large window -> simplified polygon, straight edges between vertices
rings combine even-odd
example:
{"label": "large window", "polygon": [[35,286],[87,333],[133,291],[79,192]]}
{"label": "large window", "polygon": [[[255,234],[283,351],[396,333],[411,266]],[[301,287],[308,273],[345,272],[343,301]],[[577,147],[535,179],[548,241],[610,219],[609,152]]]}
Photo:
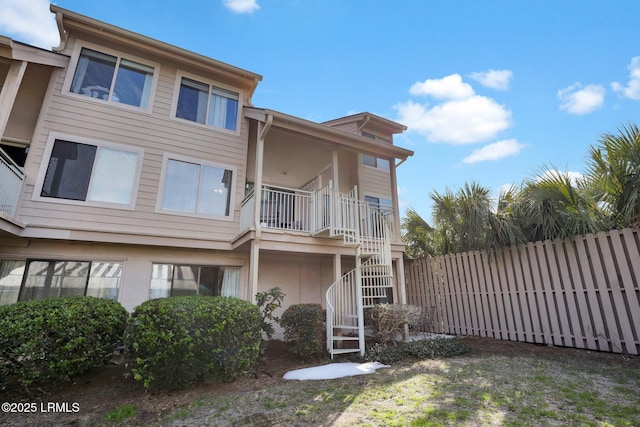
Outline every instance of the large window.
{"label": "large window", "polygon": [[63,199],[73,201],[128,205],[133,205],[134,190],[138,179],[142,154],[138,151],[117,148],[113,146],[75,142],[62,139],[54,139],[39,193],[40,197],[46,198]]}
{"label": "large window", "polygon": [[182,77],[180,81],[180,85],[175,115],[178,118],[229,130],[235,131],[237,127],[239,102],[239,94],[210,84]]}
{"label": "large window", "polygon": [[369,166],[384,170],[390,170],[390,161],[386,159],[378,158],[374,156],[363,154],[362,156],[363,164]]}
{"label": "large window", "polygon": [[148,109],[149,102],[155,71],[154,67],[129,59],[96,51],[85,47],[81,50],[69,92],[80,94],[97,99]]}
{"label": "large window", "polygon": [[159,264],[153,264],[150,288],[150,298],[161,298],[171,296],[195,295],[214,296],[239,296],[239,285],[240,267],[189,265]]}
{"label": "large window", "polygon": [[10,304],[17,301],[36,300],[52,297],[69,296],[90,296],[117,299],[118,292],[122,270],[122,264],[118,262],[84,261],[34,260],[0,260],[0,304]]}
{"label": "large window", "polygon": [[234,175],[233,170],[211,164],[203,164],[183,158],[174,158],[166,157],[164,167],[164,181],[160,206],[162,210],[180,213],[208,215],[213,216],[230,216],[231,202],[233,192],[232,188]]}

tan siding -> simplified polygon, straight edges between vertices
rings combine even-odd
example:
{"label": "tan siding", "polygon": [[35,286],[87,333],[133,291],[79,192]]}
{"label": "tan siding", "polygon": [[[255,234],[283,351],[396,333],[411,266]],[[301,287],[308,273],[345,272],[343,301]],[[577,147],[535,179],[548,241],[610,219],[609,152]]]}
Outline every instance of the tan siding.
{"label": "tan siding", "polygon": [[332,126],[330,127],[354,134],[358,134],[358,128],[357,123],[353,122],[354,123],[350,123]]}
{"label": "tan siding", "polygon": [[[238,234],[239,206],[244,194],[245,166],[248,125],[246,120],[242,121],[240,134],[234,134],[171,119],[171,106],[176,78],[176,67],[161,65],[152,112],[140,112],[61,93],[65,75],[60,72],[54,85],[53,95],[30,150],[27,168],[28,176],[20,208],[17,214],[20,220],[32,225],[84,230],[109,231],[124,233],[184,237],[228,241]],[[145,151],[134,211],[44,202],[32,200],[32,194],[50,131],[138,147]],[[236,168],[234,222],[221,220],[155,213],[163,157],[166,152],[230,166]]]}
{"label": "tan siding", "polygon": [[359,192],[361,197],[367,195],[384,198],[391,200],[392,198],[392,194],[390,172],[363,165],[360,159],[359,164]]}

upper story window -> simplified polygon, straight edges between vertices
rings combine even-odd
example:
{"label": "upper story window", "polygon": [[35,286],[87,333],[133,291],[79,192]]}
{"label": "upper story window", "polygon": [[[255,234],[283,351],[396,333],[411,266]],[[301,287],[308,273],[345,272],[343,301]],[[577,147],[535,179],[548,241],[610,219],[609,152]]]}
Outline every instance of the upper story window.
{"label": "upper story window", "polygon": [[163,166],[163,175],[164,179],[160,191],[161,197],[158,208],[163,211],[168,211],[179,214],[230,217],[233,204],[232,200],[234,195],[234,168],[216,165],[211,163],[204,163],[198,160],[175,156],[166,155]]}
{"label": "upper story window", "polygon": [[206,82],[194,80],[183,76],[180,81],[175,112],[175,117],[186,120],[232,131],[236,131],[238,124],[239,101],[240,97],[239,93],[210,84]]}
{"label": "upper story window", "polygon": [[100,52],[83,46],[80,51],[74,75],[68,91],[107,102],[127,105],[144,109],[148,109],[157,68],[134,59]]}
{"label": "upper story window", "polygon": [[142,160],[142,150],[111,143],[80,138],[58,137],[52,136],[46,150],[43,165],[36,186],[35,197],[44,200],[56,199],[60,202],[104,206],[112,205],[133,209],[135,199],[134,195],[139,179]]}
{"label": "upper story window", "polygon": [[362,157],[363,164],[369,166],[384,170],[390,170],[390,161],[386,159],[378,158],[374,156],[363,154]]}

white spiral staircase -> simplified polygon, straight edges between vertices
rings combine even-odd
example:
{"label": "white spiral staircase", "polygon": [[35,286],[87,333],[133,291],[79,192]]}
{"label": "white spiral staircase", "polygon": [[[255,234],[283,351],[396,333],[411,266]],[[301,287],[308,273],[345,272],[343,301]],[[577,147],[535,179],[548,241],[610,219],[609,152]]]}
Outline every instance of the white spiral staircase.
{"label": "white spiral staircase", "polygon": [[377,206],[358,200],[356,187],[347,194],[336,191],[330,185],[315,193],[316,217],[316,231],[328,233],[329,237],[342,237],[345,245],[355,248],[355,268],[344,275],[330,286],[326,294],[326,315],[327,349],[332,358],[336,354],[358,352],[363,356],[365,351],[365,328],[364,309],[386,300],[388,291],[393,285],[391,250],[392,226],[392,213],[381,209]]}

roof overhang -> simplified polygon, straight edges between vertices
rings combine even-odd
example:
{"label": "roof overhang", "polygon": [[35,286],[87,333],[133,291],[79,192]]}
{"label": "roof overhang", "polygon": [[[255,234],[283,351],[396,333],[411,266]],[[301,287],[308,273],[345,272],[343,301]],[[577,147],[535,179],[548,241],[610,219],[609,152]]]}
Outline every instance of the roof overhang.
{"label": "roof overhang", "polygon": [[49,66],[64,68],[68,65],[69,60],[68,56],[12,40],[12,39],[4,36],[0,36],[0,59],[5,59],[18,61],[22,61]]}
{"label": "roof overhang", "polygon": [[213,59],[143,35],[67,10],[52,4],[49,9],[55,14],[61,41],[60,45],[53,50],[60,51],[65,49],[70,31],[78,31],[106,41],[115,42],[141,49],[156,56],[169,59],[201,70],[211,76],[221,78],[234,84],[246,90],[250,99],[258,84],[263,79],[261,75]]}
{"label": "roof overhang", "polygon": [[324,122],[321,124],[329,126],[333,126],[350,123],[357,123],[360,129],[366,125],[368,129],[376,130],[382,133],[398,134],[407,130],[407,127],[404,125],[371,113],[364,112]]}
{"label": "roof overhang", "polygon": [[383,158],[405,160],[414,154],[413,151],[392,145],[388,143],[375,141],[369,138],[330,127],[326,125],[310,121],[268,109],[248,107],[244,109],[244,113],[245,117],[259,121],[266,122],[268,117],[272,117],[272,128],[278,128],[300,133],[309,136],[340,146],[348,150],[367,153]]}

